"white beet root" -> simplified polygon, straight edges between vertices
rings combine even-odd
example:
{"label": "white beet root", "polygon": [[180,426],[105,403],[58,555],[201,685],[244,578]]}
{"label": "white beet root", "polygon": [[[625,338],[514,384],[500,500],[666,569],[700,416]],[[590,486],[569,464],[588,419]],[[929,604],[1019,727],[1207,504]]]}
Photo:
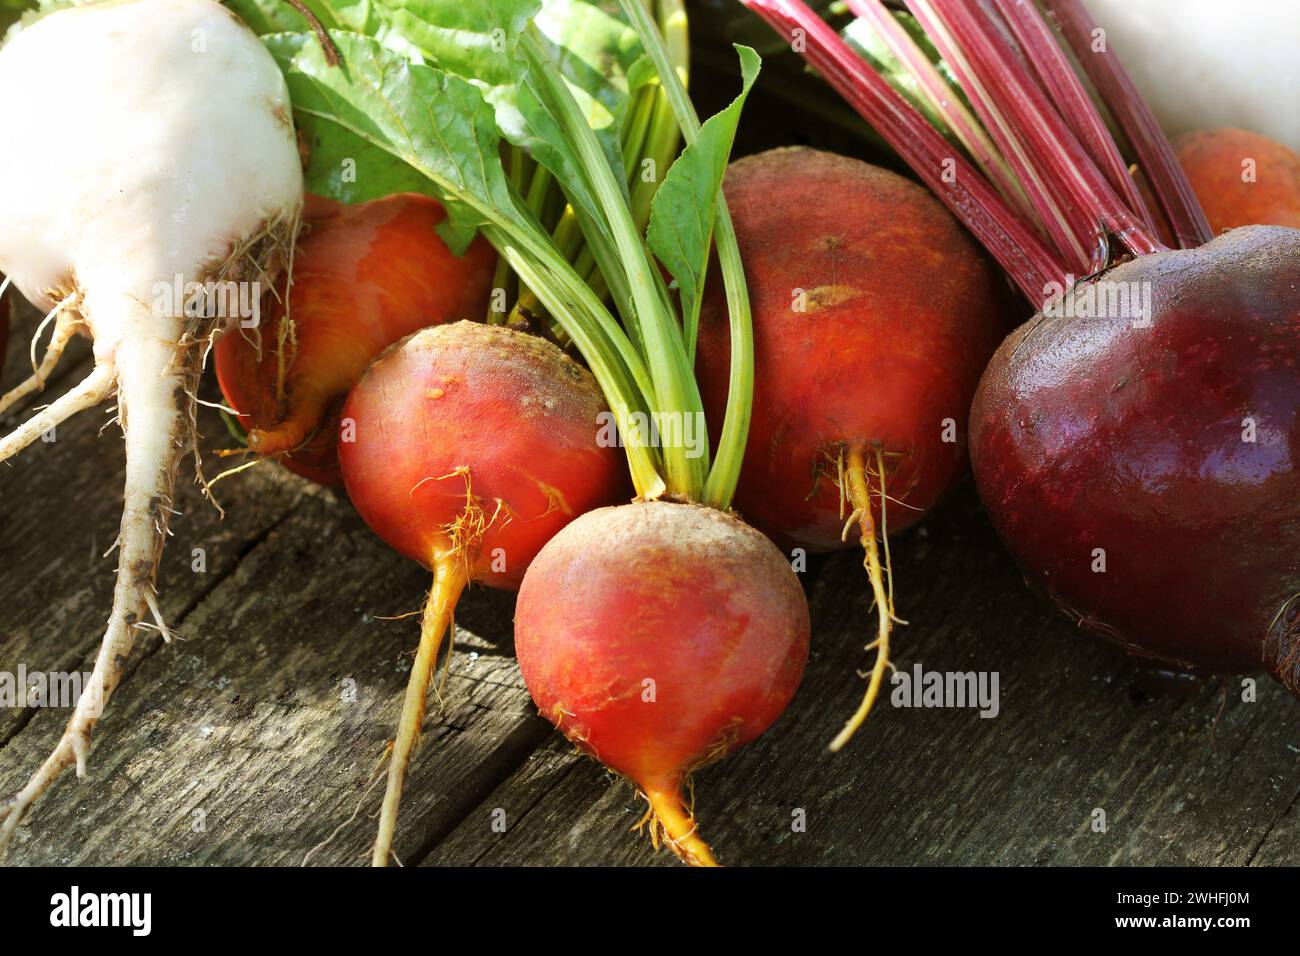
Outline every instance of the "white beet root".
{"label": "white beet root", "polygon": [[[112,0],[56,13],[23,30],[0,51],[0,116],[11,136],[0,156],[0,269],[36,307],[56,312],[53,343],[61,343],[73,327],[92,335],[96,367],[88,378],[0,442],[2,462],[53,425],[116,394],[127,457],[117,583],[110,617],[90,683],[56,748],[21,791],[0,805],[0,854],[28,809],[62,770],[74,763],[83,776],[91,728],[119,680],[138,627],[150,620],[166,635],[154,589],[178,464],[193,444],[194,392],[208,345],[240,316],[213,313],[220,295],[189,311],[162,291],[208,281],[270,284],[290,257],[302,203],[302,175],[287,89],[278,68],[258,40],[233,14],[211,0]],[[27,391],[40,387],[53,361],[46,361]]]}

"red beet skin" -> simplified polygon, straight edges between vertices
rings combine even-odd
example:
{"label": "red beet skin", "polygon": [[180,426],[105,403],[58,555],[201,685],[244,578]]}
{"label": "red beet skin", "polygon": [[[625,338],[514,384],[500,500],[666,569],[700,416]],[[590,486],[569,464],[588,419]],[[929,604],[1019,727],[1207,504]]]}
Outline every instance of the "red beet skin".
{"label": "red beet skin", "polygon": [[805,597],[788,563],[764,536],[730,515],[697,505],[643,502],[592,511],[571,523],[544,548],[527,572],[517,603],[514,640],[521,671],[539,710],[584,751],[638,784],[663,822],[670,845],[692,863],[711,860],[679,803],[683,774],[722,756],[758,736],[784,711],[801,679],[808,653],[809,619]]}
{"label": "red beet skin", "polygon": [[286,348],[284,398],[276,390],[280,371],[278,342],[285,315],[282,284],[278,295],[265,298],[259,335],[237,327],[219,341],[215,351],[217,378],[228,401],[241,412],[240,423],[249,431],[249,446],[262,454],[275,455],[287,468],[325,485],[340,484],[335,450],[339,406],[373,359],[388,346],[422,327],[468,319],[481,319],[486,313],[495,257],[492,247],[480,238],[460,257],[454,256],[435,231],[446,215],[439,202],[418,194],[397,194],[351,207],[309,196],[307,232],[296,251],[289,313],[294,325],[294,339]]}
{"label": "red beet skin", "polygon": [[[1228,672],[1267,670],[1296,692],[1300,677],[1300,231],[1246,226],[1197,249],[1151,255],[1116,267],[1103,276],[1108,283],[1150,283],[1152,327],[1134,329],[1131,315],[1103,319],[1038,317],[1007,338],[981,381],[971,414],[971,452],[977,485],[994,524],[1033,584],[1081,622],[1140,655],[1179,665]],[[1093,571],[1097,548],[1105,550],[1105,573]]]}
{"label": "red beet skin", "polygon": [[[980,372],[1010,327],[1002,278],[977,245],[932,193],[900,176],[851,158],[804,148],[786,148],[740,159],[729,168],[724,186],[744,262],[753,311],[756,381],[751,429],[734,507],[750,522],[780,542],[822,551],[845,547],[836,462],[840,449],[855,443],[883,446],[888,465],[887,492],[906,504],[888,508],[888,531],[899,531],[918,520],[967,469],[965,424]],[[722,421],[730,368],[727,311],[721,283],[712,281],[702,312],[697,359],[701,389],[711,426]],[[873,509],[878,528],[880,516],[873,481]]]}
{"label": "red beet skin", "polygon": [[429,567],[455,545],[448,530],[466,510],[467,481],[485,525],[481,535],[467,539],[469,579],[500,588],[517,589],[529,562],[548,539],[580,513],[628,497],[625,457],[619,449],[596,443],[604,401],[592,375],[545,340],[501,327],[463,322],[422,330],[386,352],[371,367],[343,407],[338,453],[348,495],[368,525],[395,550]]}

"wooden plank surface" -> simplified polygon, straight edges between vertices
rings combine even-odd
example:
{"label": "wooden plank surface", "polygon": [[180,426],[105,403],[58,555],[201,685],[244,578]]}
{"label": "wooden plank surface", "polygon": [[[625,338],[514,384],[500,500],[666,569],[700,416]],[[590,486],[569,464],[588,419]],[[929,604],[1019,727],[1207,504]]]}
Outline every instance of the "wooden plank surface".
{"label": "wooden plank surface", "polygon": [[[1239,681],[1229,681],[1226,709],[1220,683],[1161,684],[1086,635],[1029,593],[965,487],[919,529],[894,541],[901,614],[912,622],[898,637],[899,666],[999,672],[1000,713],[986,720],[970,710],[879,707],[857,740],[837,757],[824,747],[859,695],[869,608],[860,562],[851,552],[816,561],[806,577],[813,612],[814,650],[802,690],[776,727],[756,744],[697,776],[697,820],[724,862],[732,864],[849,864],[1300,863],[1300,705],[1264,679],[1256,703],[1241,702]],[[217,486],[228,513],[223,521],[186,480],[162,571],[163,608],[183,641],[144,640],[96,735],[88,779],[63,778],[20,831],[10,863],[295,864],[333,834],[311,863],[363,863],[380,794],[365,786],[395,720],[418,629],[413,619],[381,620],[420,607],[426,573],[383,548],[338,495],[316,490],[267,464]],[[440,716],[431,718],[411,772],[396,853],[406,865],[673,864],[630,830],[643,811],[635,792],[574,752],[533,712],[512,657],[510,596],[476,589],[464,598]],[[113,562],[100,556],[115,535],[120,503],[121,436],[90,411],[0,471],[0,598],[7,616],[0,637],[0,669],[65,670],[82,666],[97,645],[109,604]],[[0,791],[18,787],[56,740],[65,716],[55,710],[0,710]],[[228,444],[215,414],[204,413],[205,449]],[[34,324],[28,314],[13,336],[19,354]],[[87,370],[83,354],[63,375],[63,387]],[[24,359],[11,355],[4,382],[13,383]],[[206,552],[207,572],[192,571],[193,548]],[[1097,810],[1105,811],[1106,831],[1093,829]]]}
{"label": "wooden plank surface", "polygon": [[[848,750],[833,757],[824,748],[861,687],[848,668],[868,611],[859,563],[847,553],[828,560],[811,589],[816,649],[797,701],[765,738],[697,778],[697,820],[725,862],[755,864],[1248,864],[1300,792],[1300,709],[1275,685],[1261,682],[1259,702],[1230,704],[1211,738],[1222,695],[1211,685],[1159,692],[1131,664],[1090,639],[1029,594],[981,518],[969,491],[948,504],[925,529],[897,541],[900,613],[912,621],[900,640],[900,667],[922,662],[928,670],[999,670],[1003,705],[997,718],[983,720],[970,711],[880,708]],[[534,756],[429,857],[428,863],[667,863],[626,831],[641,815],[638,799],[588,761],[573,760],[562,743]],[[490,830],[490,811],[499,806],[518,821],[505,835]],[[1297,862],[1297,849],[1270,840],[1270,863]],[[1106,832],[1091,829],[1097,807],[1106,811]],[[792,829],[794,811],[806,811],[807,832]]]}

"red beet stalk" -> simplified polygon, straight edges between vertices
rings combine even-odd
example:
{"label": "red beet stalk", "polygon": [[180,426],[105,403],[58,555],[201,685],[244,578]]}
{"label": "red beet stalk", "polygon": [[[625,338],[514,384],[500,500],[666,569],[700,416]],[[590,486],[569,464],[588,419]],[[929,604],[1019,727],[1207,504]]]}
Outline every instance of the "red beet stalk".
{"label": "red beet stalk", "polygon": [[1056,107],[1110,184],[1153,234],[1156,230],[1156,223],[1129,172],[1128,168],[1101,115],[1091,100],[1049,27],[1030,0],[992,0],[1025,54],[1025,58]]}
{"label": "red beet stalk", "polygon": [[1066,268],[1030,225],[1012,211],[1008,204],[968,162],[907,102],[801,0],[742,0],[782,35],[815,67],[840,95],[874,127],[978,239],[1033,302],[1038,302],[1049,283],[1065,284]]}
{"label": "red beet stalk", "polygon": [[1076,229],[1092,231],[1092,238],[1111,232],[1135,255],[1144,255],[1164,248],[1133,215],[1096,167],[1090,157],[986,13],[972,8],[967,0],[908,0],[908,5],[942,53],[966,63],[977,81],[966,90],[978,105],[988,99],[1008,118],[1038,171],[1058,197]]}
{"label": "red beet stalk", "polygon": [[[988,249],[1034,303],[1041,302],[1047,290],[1061,287],[1063,272],[1084,268],[1096,271],[1110,264],[1112,236],[1132,254],[1141,256],[1167,248],[1155,237],[1155,221],[1129,176],[1121,154],[1038,9],[1026,0],[989,0],[993,7],[960,0],[906,0],[907,5],[954,72],[1002,157],[1014,171],[1040,222],[1031,225],[1013,211],[1003,188],[1002,195],[960,157],[952,157],[946,141],[824,22],[800,0],[741,0],[777,30],[881,134]],[[1210,236],[1201,211],[1166,142],[1112,54],[1108,50],[1090,58],[1080,53],[1099,87],[1110,92],[1105,102],[1128,132],[1181,243],[1197,244]],[[1077,40],[1093,23],[1076,0],[1053,0],[1051,5]],[[864,3],[854,0],[849,8],[863,16]]]}
{"label": "red beet stalk", "polygon": [[[1131,143],[1141,166],[1168,218],[1181,248],[1192,248],[1209,241],[1214,234],[1170,143],[1115,54],[1080,0],[1044,0],[1044,6],[1057,22],[1079,61]],[[1103,41],[1094,46],[1094,35]]]}

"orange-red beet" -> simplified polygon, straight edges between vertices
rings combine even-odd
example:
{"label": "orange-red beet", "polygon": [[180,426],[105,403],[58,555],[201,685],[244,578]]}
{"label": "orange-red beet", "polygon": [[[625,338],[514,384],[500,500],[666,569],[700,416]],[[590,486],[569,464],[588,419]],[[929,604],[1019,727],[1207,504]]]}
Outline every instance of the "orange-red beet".
{"label": "orange-red beet", "polygon": [[[845,518],[836,481],[838,451],[855,443],[883,447],[889,467],[887,493],[904,505],[889,509],[888,528],[896,532],[917,521],[966,470],[966,418],[980,374],[1010,325],[1003,283],[995,268],[942,204],[924,188],[890,172],[850,158],[804,148],[777,149],[734,162],[726,175],[725,192],[742,251],[753,310],[756,385],[750,436],[734,506],[745,518],[780,542],[817,550],[840,549]],[[710,422],[721,422],[729,373],[729,338],[725,300],[716,282],[702,309],[698,355],[701,388]]]}
{"label": "orange-red beet", "polygon": [[547,341],[502,327],[460,321],[419,331],[380,356],[349,395],[342,412],[338,455],[346,490],[366,523],[393,548],[435,571],[434,587],[424,612],[420,647],[407,690],[373,862],[386,865],[406,766],[423,714],[429,680],[454,606],[464,586],[471,581],[506,589],[516,589],[534,556],[551,537],[582,512],[629,497],[623,452],[596,441],[605,403],[592,375]]}
{"label": "orange-red beet", "polygon": [[809,622],[806,599],[788,563],[765,537],[731,515],[697,505],[660,502],[640,502],[591,512],[570,524],[541,551],[526,575],[516,607],[516,651],[525,682],[540,711],[583,750],[637,784],[650,802],[655,837],[662,831],[669,845],[688,862],[710,865],[712,857],[681,802],[684,775],[756,738],[784,711],[799,684],[808,654]]}
{"label": "orange-red beet", "polygon": [[1177,158],[1185,171],[1215,233],[1245,225],[1269,225],[1300,228],[1300,155],[1274,140],[1248,131],[1230,128],[1217,128],[1183,135],[1175,143]]}
{"label": "orange-red beet", "polygon": [[356,434],[342,434],[337,450],[347,493],[368,525],[394,549],[430,568],[451,543],[446,530],[465,510],[468,485],[486,525],[467,557],[472,580],[499,588],[516,590],[533,555],[562,527],[584,511],[630,497],[624,456],[617,447],[601,447],[596,440],[605,403],[592,375],[546,340],[506,328],[469,321],[422,330],[378,358],[349,396],[342,413],[343,424]]}
{"label": "orange-red beet", "polygon": [[479,319],[486,313],[495,258],[494,250],[479,237],[461,258],[453,255],[435,231],[446,215],[437,201],[417,194],[398,194],[351,207],[312,196],[306,211],[309,227],[296,252],[289,308],[292,330],[285,323],[284,284],[266,301],[259,330],[233,329],[215,348],[218,381],[228,402],[238,410],[252,449],[264,455],[276,455],[289,469],[326,485],[340,483],[335,447],[339,406],[375,356],[393,343],[420,328],[465,319]]}
{"label": "orange-red beet", "polygon": [[[1010,324],[1004,283],[991,262],[931,192],[897,175],[850,158],[804,148],[786,148],[738,160],[727,172],[725,190],[744,262],[753,311],[756,383],[751,428],[734,505],[746,519],[784,545],[822,551],[846,547],[846,525],[856,525],[879,614],[875,662],[862,703],[831,747],[841,748],[871,709],[888,665],[893,586],[887,587],[888,551],[882,557],[876,539],[920,519],[966,471],[966,426],[970,403],[983,368]],[[722,421],[728,383],[730,340],[724,296],[715,282],[702,310],[698,351],[699,381],[709,421]]]}

